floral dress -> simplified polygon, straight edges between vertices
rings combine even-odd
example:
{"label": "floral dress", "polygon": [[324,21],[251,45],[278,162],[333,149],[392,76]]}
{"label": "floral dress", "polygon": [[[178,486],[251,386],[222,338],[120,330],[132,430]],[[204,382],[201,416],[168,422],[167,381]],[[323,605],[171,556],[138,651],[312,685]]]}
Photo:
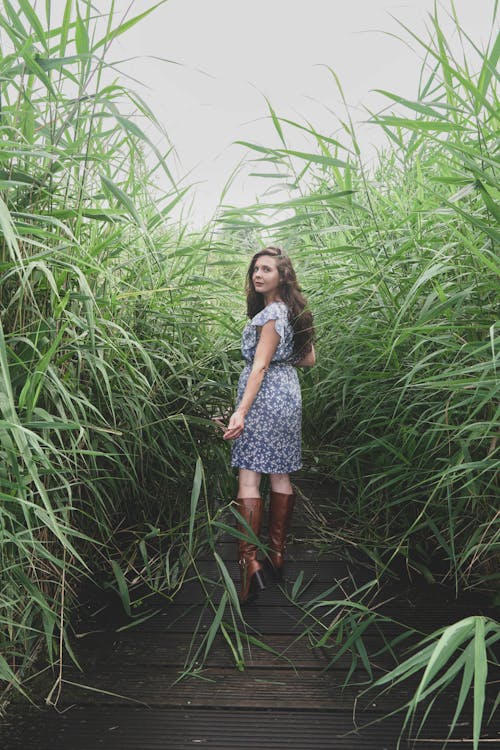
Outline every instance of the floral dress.
{"label": "floral dress", "polygon": [[243,332],[241,351],[246,363],[240,376],[238,386],[238,405],[242,398],[252,366],[259,337],[258,328],[270,320],[275,320],[275,328],[280,337],[278,346],[256,397],[245,418],[245,425],[242,435],[232,442],[232,466],[249,469],[263,473],[287,473],[301,469],[301,418],[302,408],[300,387],[297,372],[293,364],[293,329],[288,317],[288,308],[283,302],[273,302],[263,309],[247,323]]}

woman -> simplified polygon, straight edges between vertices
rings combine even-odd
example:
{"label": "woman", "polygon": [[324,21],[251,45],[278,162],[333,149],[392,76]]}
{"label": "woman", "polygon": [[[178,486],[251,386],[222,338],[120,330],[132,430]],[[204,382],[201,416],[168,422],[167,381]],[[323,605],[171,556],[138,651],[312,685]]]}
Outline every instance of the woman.
{"label": "woman", "polygon": [[[277,581],[283,579],[285,537],[292,515],[295,498],[288,474],[301,468],[301,396],[296,367],[309,367],[315,364],[313,320],[299,287],[290,259],[275,247],[268,247],[253,255],[247,274],[247,313],[250,321],[245,327],[242,338],[242,353],[246,363],[239,380],[237,408],[230,419],[224,438],[232,441],[232,465],[239,468],[237,510],[247,525],[246,529],[239,525],[239,531],[248,535],[248,526],[257,538],[260,533],[264,502],[260,496],[260,481],[262,473],[269,474],[271,486],[269,516],[269,550],[267,564]],[[257,547],[249,536],[239,541],[239,561],[241,568],[241,586],[240,599],[243,603],[253,601],[264,586],[262,564],[256,559]]]}

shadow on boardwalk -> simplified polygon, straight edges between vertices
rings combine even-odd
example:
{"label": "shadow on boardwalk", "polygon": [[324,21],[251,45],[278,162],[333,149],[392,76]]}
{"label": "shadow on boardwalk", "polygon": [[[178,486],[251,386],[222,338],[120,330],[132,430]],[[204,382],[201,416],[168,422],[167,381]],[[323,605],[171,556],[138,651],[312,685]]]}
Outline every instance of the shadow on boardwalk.
{"label": "shadow on boardwalk", "polygon": [[[54,674],[41,676],[35,686],[39,709],[20,703],[10,705],[6,722],[0,728],[0,747],[7,750],[29,747],[38,750],[150,750],[191,748],[195,747],[272,750],[277,748],[394,750],[403,720],[401,713],[379,721],[411,696],[410,687],[383,695],[359,696],[367,680],[366,672],[358,667],[344,689],[344,682],[353,662],[347,652],[329,670],[324,669],[339,648],[331,641],[326,649],[310,648],[310,639],[303,633],[313,621],[304,615],[301,605],[339,582],[338,591],[330,597],[336,599],[372,577],[369,569],[332,556],[321,556],[304,540],[308,534],[303,516],[298,512],[294,522],[294,542],[288,549],[287,583],[282,589],[271,583],[256,604],[245,608],[246,627],[243,631],[245,670],[239,672],[228,644],[219,632],[199,675],[175,682],[183,671],[189,649],[204,637],[214,617],[199,582],[187,582],[173,603],[163,603],[157,615],[132,628],[122,629],[127,623],[117,601],[92,599],[82,607],[83,614],[73,645],[83,673],[70,664],[64,670],[64,686],[56,709],[44,707],[44,699],[54,681]],[[399,621],[427,632],[478,611],[423,594],[411,601],[401,585],[397,596],[384,611]],[[418,742],[403,740],[400,747],[438,748],[448,732],[448,723],[453,714],[453,696],[436,706]],[[390,655],[373,656],[384,642],[380,634],[368,632],[363,642],[371,655],[376,677],[396,664]],[[235,580],[238,576],[235,543],[223,539],[218,548]],[[472,743],[459,740],[471,736],[471,723],[466,719],[459,725],[456,746],[472,749]],[[197,563],[206,577],[216,579],[216,564],[208,555]],[[487,748],[500,747],[500,733],[484,732]],[[306,590],[292,602],[290,595],[299,576]],[[313,632],[328,625],[329,607],[325,606]],[[395,623],[385,624],[385,637],[394,637],[401,628]],[[264,642],[267,650],[251,643],[252,637]]]}

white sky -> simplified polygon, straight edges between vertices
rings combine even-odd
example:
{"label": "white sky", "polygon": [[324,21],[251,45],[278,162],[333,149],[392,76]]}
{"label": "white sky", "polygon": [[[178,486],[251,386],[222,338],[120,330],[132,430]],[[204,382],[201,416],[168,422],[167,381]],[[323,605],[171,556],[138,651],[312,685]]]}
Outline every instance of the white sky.
{"label": "white sky", "polygon": [[[331,66],[340,78],[354,120],[360,122],[368,118],[363,106],[379,110],[387,101],[370,91],[379,87],[415,99],[422,52],[413,50],[389,34],[408,36],[391,15],[401,20],[421,37],[426,37],[425,26],[435,3],[431,0],[273,0],[170,0],[113,43],[109,59],[137,58],[121,65],[121,69],[148,85],[146,89],[131,83],[153,109],[167,131],[177,153],[176,176],[198,184],[192,213],[193,223],[200,224],[210,217],[219,201],[222,187],[247,151],[233,141],[242,140],[268,145],[277,145],[264,96],[269,98],[277,114],[303,123],[308,119],[318,131],[330,135],[340,129],[337,118],[345,115],[332,76],[324,66]],[[485,46],[490,35],[493,0],[454,0],[463,29],[481,46]],[[238,173],[224,202],[238,205],[252,203],[272,182],[248,177],[248,167]],[[129,8],[128,18],[152,6],[151,0],[115,0],[118,18]],[[374,127],[362,126],[358,136],[368,159],[373,152],[370,143],[381,139]],[[451,3],[443,0],[440,12],[445,28],[452,28],[446,19]],[[297,149],[306,145],[295,136],[290,144]],[[53,0],[54,11],[64,6],[64,0]],[[181,65],[168,64],[153,57],[172,59]],[[100,10],[108,6],[108,1],[97,3]]]}

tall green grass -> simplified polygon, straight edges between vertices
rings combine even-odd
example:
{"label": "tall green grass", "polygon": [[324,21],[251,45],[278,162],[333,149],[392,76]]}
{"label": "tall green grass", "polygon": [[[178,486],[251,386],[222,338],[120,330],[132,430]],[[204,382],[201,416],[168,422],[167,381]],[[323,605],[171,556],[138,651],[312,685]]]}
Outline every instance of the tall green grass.
{"label": "tall green grass", "polygon": [[[346,538],[372,558],[376,585],[400,567],[456,590],[497,591],[499,551],[498,474],[498,123],[497,70],[500,42],[495,38],[481,51],[456,20],[454,47],[434,14],[431,39],[421,39],[404,30],[423,51],[422,79],[415,98],[384,92],[394,111],[370,116],[387,135],[387,144],[370,168],[365,165],[348,110],[342,121],[345,142],[270,112],[280,147],[247,144],[272,175],[285,174],[289,198],[240,209],[221,208],[217,223],[194,235],[170,216],[185,194],[171,176],[168,147],[160,152],[146,132],[160,127],[140,96],[109,76],[108,51],[113,40],[142,18],[96,17],[89,1],[67,2],[63,16],[44,27],[25,1],[4,2],[0,20],[5,47],[1,62],[0,241],[0,454],[0,680],[21,690],[36,653],[42,663],[63,664],[76,592],[86,575],[115,586],[129,615],[135,616],[133,590],[137,581],[169,597],[181,584],[198,548],[226,528],[216,501],[231,499],[232,479],[226,449],[210,419],[231,407],[238,369],[240,324],[233,311],[244,310],[242,281],[249,254],[260,245],[260,233],[271,232],[291,253],[315,315],[318,334],[318,366],[303,376],[306,472],[337,487],[331,508],[342,526],[318,525],[318,539],[328,546]],[[474,689],[474,740],[476,747],[483,719],[482,697],[499,629],[493,620],[475,618],[432,636],[390,676],[397,681],[423,670],[421,686],[408,708],[408,721],[430,694],[464,670],[454,723],[468,690]],[[214,623],[191,665],[207,652],[220,628],[240,668],[244,667],[237,596],[222,559],[216,557],[226,594],[214,610]],[[317,643],[343,642],[367,666],[362,640],[365,624],[375,619],[363,591],[356,605],[339,602],[335,628],[322,632]],[[299,152],[286,146],[289,128],[310,135],[311,147]],[[161,194],[154,184],[159,170],[170,188]],[[311,616],[322,603],[315,600],[304,607]],[[436,675],[451,660],[444,682]]]}
{"label": "tall green grass", "polygon": [[[198,455],[206,456],[221,477],[221,493],[229,481],[223,449],[209,445],[214,432],[211,416],[228,407],[231,396],[231,361],[225,325],[217,325],[225,289],[218,280],[205,278],[208,242],[204,235],[186,237],[169,215],[184,193],[173,181],[165,154],[154,146],[144,130],[161,127],[138,95],[111,78],[107,57],[111,42],[145,15],[118,21],[112,12],[104,18],[95,14],[91,2],[67,2],[62,19],[51,18],[51,27],[43,27],[28,2],[4,3],[0,16],[4,49],[1,63],[0,242],[0,405],[1,419],[0,442],[0,680],[19,686],[35,654],[61,665],[68,634],[69,617],[83,577],[109,579],[125,597],[125,575],[139,551],[139,574],[158,590],[176,590],[189,563],[189,497]],[[170,188],[160,194],[153,184],[161,170]]]}
{"label": "tall green grass", "polygon": [[[381,568],[396,555],[402,555],[430,579],[444,576],[459,590],[477,585],[493,588],[498,584],[499,521],[498,500],[498,264],[498,107],[497,86],[500,39],[493,39],[486,51],[480,51],[456,22],[455,34],[464,58],[457,60],[441,29],[438,16],[432,16],[433,38],[422,41],[406,30],[425,55],[420,86],[415,100],[384,91],[395,112],[370,117],[387,133],[387,144],[371,168],[364,165],[349,113],[341,123],[351,138],[343,144],[304,125],[270,114],[284,147],[275,149],[248,143],[272,174],[279,171],[295,189],[289,200],[255,206],[245,213],[227,209],[220,221],[232,229],[270,227],[297,260],[317,320],[319,361],[305,390],[306,438],[310,466],[339,485],[339,504],[363,532],[362,540]],[[312,151],[299,153],[286,147],[288,128],[310,132]],[[271,211],[279,211],[278,221],[270,222]],[[318,414],[324,427],[318,438]],[[340,85],[333,73],[332,85]]]}
{"label": "tall green grass", "polygon": [[[260,203],[244,212],[227,208],[220,220],[229,230],[272,231],[296,259],[316,318],[318,363],[304,384],[305,433],[309,468],[320,478],[329,478],[337,489],[330,506],[339,528],[324,523],[317,534],[320,542],[337,546],[345,539],[372,558],[378,587],[391,572],[407,570],[411,576],[453,586],[457,596],[469,590],[485,591],[498,606],[500,546],[498,423],[499,282],[498,79],[500,36],[493,37],[483,51],[468,36],[451,6],[454,31],[445,35],[437,13],[431,16],[431,38],[421,40],[409,28],[402,31],[422,52],[422,73],[416,97],[382,91],[393,111],[370,116],[388,137],[373,166],[365,165],[348,109],[341,123],[345,142],[317,132],[314,127],[282,118],[270,107],[279,147],[241,143],[257,156],[260,176],[266,166],[274,188],[277,174],[283,175],[291,198]],[[415,713],[424,707],[423,723],[437,694],[463,672],[451,729],[455,726],[469,691],[474,695],[473,745],[478,747],[489,667],[498,662],[493,649],[500,632],[497,621],[474,617],[433,634],[377,686],[398,682],[423,672],[420,688],[407,706],[407,725],[414,728]],[[363,633],[370,619],[360,601],[360,611],[345,602],[335,602],[336,624],[316,637],[319,645],[351,644],[353,664],[364,663]],[[287,147],[290,129],[310,135],[311,149],[298,152]],[[317,600],[305,608],[311,617],[322,603]],[[492,4],[492,29],[497,30],[497,4]],[[338,79],[332,70],[332,83],[344,96]]]}

